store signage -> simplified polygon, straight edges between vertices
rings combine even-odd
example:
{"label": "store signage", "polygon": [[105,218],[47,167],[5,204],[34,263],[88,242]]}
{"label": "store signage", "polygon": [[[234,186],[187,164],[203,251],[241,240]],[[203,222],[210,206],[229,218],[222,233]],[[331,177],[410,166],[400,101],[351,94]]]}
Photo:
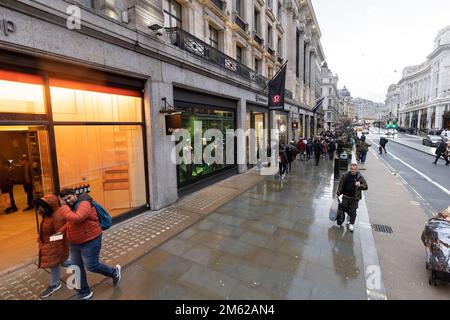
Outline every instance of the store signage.
{"label": "store signage", "polygon": [[172,135],[175,130],[177,129],[181,129],[182,118],[181,117],[181,113],[177,113],[173,114],[170,114],[165,116],[166,130],[166,135]]}
{"label": "store signage", "polygon": [[12,21],[4,19],[3,19],[1,20],[0,21],[0,26],[1,32],[2,32],[7,36],[15,32],[16,30],[16,25]]}
{"label": "store signage", "polygon": [[267,98],[259,96],[260,95],[256,95],[256,100],[257,102],[261,102],[265,104],[269,103],[268,102]]}

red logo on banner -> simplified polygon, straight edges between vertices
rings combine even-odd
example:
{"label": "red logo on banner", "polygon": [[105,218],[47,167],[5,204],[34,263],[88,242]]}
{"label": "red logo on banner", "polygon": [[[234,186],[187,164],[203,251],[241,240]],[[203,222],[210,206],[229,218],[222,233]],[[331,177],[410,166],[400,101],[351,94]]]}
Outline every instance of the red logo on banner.
{"label": "red logo on banner", "polygon": [[279,95],[275,95],[272,100],[273,100],[273,103],[279,103],[281,100],[281,96]]}

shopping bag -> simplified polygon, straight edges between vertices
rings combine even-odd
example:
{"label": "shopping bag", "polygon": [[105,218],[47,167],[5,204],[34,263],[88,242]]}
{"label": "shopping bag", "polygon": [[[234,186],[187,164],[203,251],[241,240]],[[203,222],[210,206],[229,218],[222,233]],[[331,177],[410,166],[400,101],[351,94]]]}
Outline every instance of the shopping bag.
{"label": "shopping bag", "polygon": [[339,204],[337,212],[337,223],[340,227],[344,222],[345,220],[345,214],[344,209],[342,205],[343,204]]}
{"label": "shopping bag", "polygon": [[335,222],[337,219],[337,214],[339,205],[339,201],[336,199],[333,203],[330,209],[329,216],[330,221]]}

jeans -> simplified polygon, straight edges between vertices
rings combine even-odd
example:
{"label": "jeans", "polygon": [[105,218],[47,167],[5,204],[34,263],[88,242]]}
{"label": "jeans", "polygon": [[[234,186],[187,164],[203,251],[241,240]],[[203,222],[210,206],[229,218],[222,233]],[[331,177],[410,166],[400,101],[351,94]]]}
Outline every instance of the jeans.
{"label": "jeans", "polygon": [[96,238],[90,241],[83,244],[78,245],[74,244],[70,244],[70,260],[72,264],[77,265],[80,269],[80,287],[79,294],[85,294],[90,292],[90,288],[87,281],[86,269],[91,272],[101,274],[108,277],[114,278],[116,275],[116,269],[104,264],[99,261],[100,249],[101,251],[102,234]]}
{"label": "jeans", "polygon": [[59,285],[60,281],[60,266],[58,265],[56,266],[51,268],[51,277],[50,286],[55,286]]}
{"label": "jeans", "polygon": [[365,151],[361,152],[361,154],[360,159],[363,164],[365,163],[367,155],[367,151]]}

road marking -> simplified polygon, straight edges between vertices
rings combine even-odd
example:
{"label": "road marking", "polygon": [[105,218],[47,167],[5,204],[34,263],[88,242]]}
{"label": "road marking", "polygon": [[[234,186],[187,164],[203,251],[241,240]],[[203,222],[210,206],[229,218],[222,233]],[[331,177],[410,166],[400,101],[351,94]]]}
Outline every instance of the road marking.
{"label": "road marking", "polygon": [[[389,156],[390,154],[394,159],[399,161],[406,166],[424,178],[428,181],[436,186],[447,194],[450,195],[450,191],[444,187],[427,176],[412,166],[401,159],[391,152],[389,152]],[[379,147],[379,145],[374,142],[372,143]]]}
{"label": "road marking", "polygon": [[[402,181],[406,189],[410,189],[417,197],[427,209],[430,219],[434,214],[436,212],[437,212],[435,208],[426,200],[422,197],[420,193],[411,185],[399,174],[396,177]],[[374,156],[375,157],[381,160],[381,164],[389,171],[393,171],[395,170],[386,160],[382,158],[372,149],[369,150],[371,151]]]}

